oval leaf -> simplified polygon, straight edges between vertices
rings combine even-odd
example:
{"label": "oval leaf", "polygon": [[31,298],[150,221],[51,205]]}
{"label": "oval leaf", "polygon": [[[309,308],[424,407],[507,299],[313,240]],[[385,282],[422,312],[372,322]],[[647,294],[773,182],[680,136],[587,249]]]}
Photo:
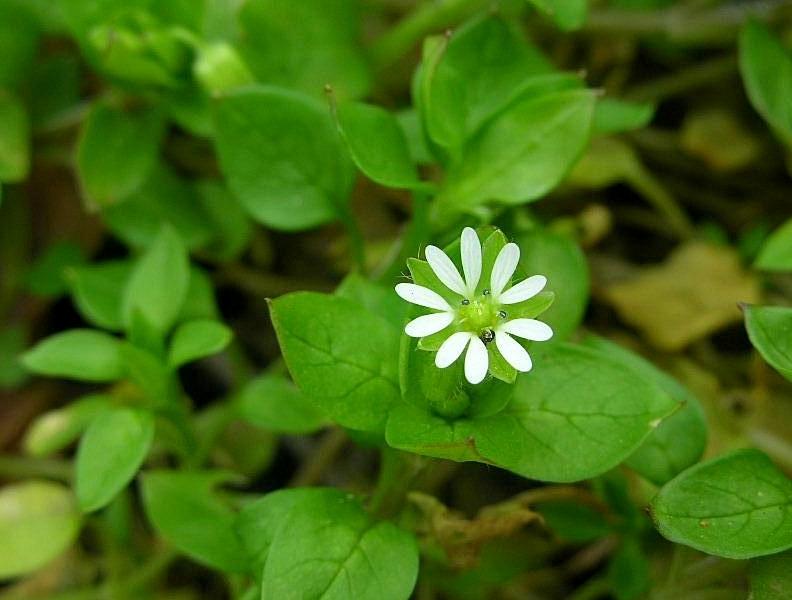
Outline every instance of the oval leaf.
{"label": "oval leaf", "polygon": [[548,192],[560,182],[579,157],[589,139],[594,105],[594,94],[586,90],[571,90],[529,98],[517,102],[498,116],[477,136],[471,140],[458,164],[450,169],[446,184],[436,201],[436,210],[441,214],[468,211],[487,201],[495,201],[507,204],[517,204],[535,200]]}
{"label": "oval leaf", "polygon": [[424,185],[418,178],[416,167],[411,160],[406,138],[395,116],[380,107],[359,103],[344,103],[337,107],[335,114],[339,131],[352,159],[360,170],[372,180],[386,186],[400,188],[414,188]]}
{"label": "oval leaf", "polygon": [[622,362],[630,369],[643,376],[647,382],[652,382],[681,405],[681,408],[662,422],[649,436],[635,453],[626,461],[627,465],[657,485],[663,485],[679,473],[697,462],[701,457],[706,447],[707,439],[707,427],[704,412],[698,399],[676,380],[639,356],[607,340],[590,335],[584,342],[587,346],[598,350],[618,361]]}
{"label": "oval leaf", "polygon": [[187,252],[182,241],[174,229],[167,225],[162,227],[158,235],[134,268],[124,292],[123,309],[125,323],[128,329],[133,324],[133,315],[136,311],[158,332],[162,335],[172,326],[179,314],[185,299],[190,277],[189,262]]}
{"label": "oval leaf", "polygon": [[122,298],[124,288],[133,269],[131,262],[125,260],[84,265],[67,270],[67,277],[71,290],[73,300],[82,316],[96,326],[116,331],[123,330]]}
{"label": "oval leaf", "polygon": [[46,412],[36,418],[26,431],[23,444],[26,453],[33,456],[46,456],[65,448],[73,442],[84,432],[95,417],[106,409],[112,401],[112,396],[97,394],[82,397],[71,402],[62,408]]}
{"label": "oval leaf", "polygon": [[247,383],[240,393],[236,400],[239,414],[242,419],[261,428],[280,433],[302,434],[314,432],[326,424],[326,419],[310,400],[300,392],[294,384],[283,377],[272,375],[263,375]]}
{"label": "oval leaf", "polygon": [[41,568],[71,545],[78,533],[80,525],[80,517],[71,492],[61,484],[45,481],[28,481],[5,486],[0,492],[0,579],[23,575]]}
{"label": "oval leaf", "polygon": [[496,465],[532,479],[561,482],[577,481],[598,475],[612,468],[628,457],[677,405],[669,396],[650,383],[640,374],[596,351],[563,343],[537,358],[533,371],[518,377],[511,402],[500,413],[478,418],[446,420],[416,406],[401,404],[391,410],[387,426],[387,442],[395,447],[430,456],[460,461],[477,461]]}
{"label": "oval leaf", "polygon": [[327,108],[314,99],[292,91],[259,86],[245,89],[221,98],[216,111],[216,142],[221,168],[231,188],[249,214],[256,220],[273,228],[290,231],[307,229],[338,218],[340,205],[346,202],[353,179],[353,172],[331,120]]}
{"label": "oval leaf", "polygon": [[164,128],[163,116],[159,111],[148,109],[129,111],[116,108],[103,103],[96,103],[84,122],[77,148],[77,173],[85,198],[95,205],[106,206],[123,200],[142,185],[155,165]]}
{"label": "oval leaf", "polygon": [[792,381],[792,308],[767,306],[746,306],[744,310],[746,327],[750,340],[765,360],[785,377]]}
{"label": "oval leaf", "polygon": [[375,522],[363,509],[356,500],[341,492],[307,496],[283,520],[274,537],[268,551],[262,585],[262,598],[283,598],[296,596],[321,600],[408,600],[416,581],[418,567],[418,548],[413,536],[389,522]]}
{"label": "oval leaf", "polygon": [[80,508],[86,512],[97,510],[107,505],[134,477],[147,455],[154,437],[154,419],[150,413],[127,408],[118,408],[103,412],[92,421],[82,438],[78,449],[76,461],[76,491]]}
{"label": "oval leaf", "polygon": [[792,482],[776,468],[767,456],[758,450],[749,449],[732,452],[688,469],[664,486],[653,500],[651,506],[653,518],[660,533],[669,540],[687,545],[707,553],[734,559],[743,559],[779,552],[792,547]]}
{"label": "oval leaf", "polygon": [[323,411],[341,425],[355,429],[382,430],[389,407],[400,399],[397,370],[399,331],[377,315],[369,313],[360,305],[341,297],[311,292],[297,292],[280,297],[270,303],[271,316],[286,364],[296,383],[307,396],[314,400]]}
{"label": "oval leaf", "polygon": [[754,264],[756,268],[769,271],[792,271],[792,219],[789,219],[771,234],[764,244]]}
{"label": "oval leaf", "polygon": [[74,329],[50,336],[39,343],[23,355],[21,360],[26,368],[35,373],[56,377],[62,377],[85,381],[104,382],[120,379],[123,375],[123,367],[120,355],[120,340],[108,334],[90,329]]}
{"label": "oval leaf", "polygon": [[178,367],[189,362],[220,352],[230,343],[233,334],[230,329],[221,323],[213,320],[195,320],[184,323],[177,328],[171,341],[168,360],[171,367]]}
{"label": "oval leaf", "polygon": [[193,472],[153,471],[145,474],[142,479],[142,494],[146,514],[158,532],[182,552],[201,563],[226,572],[239,573],[248,571],[248,561],[243,547],[234,530],[235,514],[213,492],[213,488],[218,484],[229,479],[228,475],[216,472]]}
{"label": "oval leaf", "polygon": [[788,144],[792,143],[792,55],[783,45],[780,40],[763,25],[753,21],[747,23],[740,34],[739,43],[739,62],[740,70],[748,96],[753,106],[764,118],[781,138]]}

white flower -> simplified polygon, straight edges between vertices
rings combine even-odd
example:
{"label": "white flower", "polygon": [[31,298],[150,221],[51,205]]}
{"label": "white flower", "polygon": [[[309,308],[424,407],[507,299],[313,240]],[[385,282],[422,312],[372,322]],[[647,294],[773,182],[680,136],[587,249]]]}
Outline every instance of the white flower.
{"label": "white flower", "polygon": [[545,341],[553,337],[552,329],[546,324],[535,319],[523,318],[507,319],[506,307],[529,300],[543,290],[547,281],[543,275],[534,275],[505,290],[515,271],[520,257],[519,247],[513,243],[506,244],[497,255],[489,277],[489,287],[479,290],[482,273],[482,246],[474,229],[468,227],[463,230],[461,237],[461,258],[464,276],[460,274],[453,262],[441,249],[430,245],[425,250],[426,259],[435,275],[460,300],[453,305],[434,290],[414,283],[400,283],[395,288],[398,295],[409,302],[436,311],[410,321],[405,328],[406,335],[419,338],[435,334],[455,324],[455,331],[439,347],[435,360],[436,367],[446,368],[455,362],[467,348],[464,366],[466,379],[473,384],[480,383],[485,377],[490,365],[487,345],[493,341],[503,358],[517,371],[526,372],[532,368],[532,361],[527,351],[512,336],[534,341]]}

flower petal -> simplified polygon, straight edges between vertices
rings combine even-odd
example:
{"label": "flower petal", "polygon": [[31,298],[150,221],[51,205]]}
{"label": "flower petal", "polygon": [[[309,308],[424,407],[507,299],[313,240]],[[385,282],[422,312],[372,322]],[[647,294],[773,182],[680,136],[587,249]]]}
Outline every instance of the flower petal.
{"label": "flower petal", "polygon": [[465,359],[465,375],[467,380],[472,384],[478,384],[485,378],[488,368],[488,352],[484,343],[477,336],[471,336]]}
{"label": "flower petal", "polygon": [[463,279],[458,270],[449,257],[440,248],[431,245],[426,247],[425,252],[426,259],[434,272],[443,284],[451,290],[463,296],[466,296],[466,287]]}
{"label": "flower petal", "polygon": [[411,283],[400,283],[395,286],[396,293],[402,298],[408,302],[429,308],[445,311],[450,311],[452,308],[445,299],[431,289]]}
{"label": "flower petal", "polygon": [[405,328],[405,333],[409,336],[418,338],[434,334],[444,329],[450,325],[454,318],[453,312],[440,312],[421,316],[409,322]]}
{"label": "flower petal", "polygon": [[500,251],[496,259],[492,270],[490,282],[491,286],[490,291],[494,299],[500,296],[503,289],[514,273],[520,257],[520,251],[518,246],[514,243],[508,243]]}
{"label": "flower petal", "polygon": [[435,365],[440,368],[445,368],[449,366],[458,359],[464,350],[469,340],[476,336],[468,332],[457,332],[452,335],[442,343],[435,357]]}
{"label": "flower petal", "polygon": [[547,341],[553,336],[553,332],[550,326],[543,322],[533,319],[519,318],[503,323],[499,328],[499,330],[533,341]]}
{"label": "flower petal", "polygon": [[515,304],[530,299],[540,292],[545,286],[547,282],[547,277],[540,275],[534,275],[524,280],[502,293],[499,299],[501,304]]}
{"label": "flower petal", "polygon": [[470,295],[474,294],[480,279],[482,268],[482,252],[480,240],[474,229],[467,227],[463,229],[461,237],[461,256],[464,275],[467,290]]}
{"label": "flower petal", "polygon": [[519,371],[524,372],[530,371],[532,367],[532,361],[527,351],[515,340],[507,333],[498,330],[495,335],[496,346],[506,361],[514,368]]}

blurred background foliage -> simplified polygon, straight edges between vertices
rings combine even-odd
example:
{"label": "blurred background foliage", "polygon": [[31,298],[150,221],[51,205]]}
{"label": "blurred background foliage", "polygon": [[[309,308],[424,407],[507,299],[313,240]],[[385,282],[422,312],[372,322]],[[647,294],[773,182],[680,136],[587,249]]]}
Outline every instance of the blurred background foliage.
{"label": "blurred background foliage", "polygon": [[[332,291],[351,269],[390,283],[403,269],[403,258],[428,241],[450,241],[471,218],[496,223],[521,243],[528,269],[547,274],[560,298],[549,314],[561,338],[579,326],[636,351],[676,377],[699,401],[709,430],[706,457],[743,445],[757,446],[792,474],[792,408],[789,383],[760,359],[749,342],[737,303],[792,305],[792,205],[790,199],[792,124],[792,3],[703,0],[436,0],[0,0],[0,480],[0,577],[8,577],[0,598],[243,598],[246,581],[218,573],[235,558],[216,551],[212,525],[229,519],[228,508],[210,491],[220,483],[232,502],[288,485],[326,484],[362,492],[370,491],[378,463],[376,451],[326,422],[286,379],[265,300],[295,290]],[[749,586],[747,565],[664,543],[641,510],[656,488],[630,471],[617,470],[557,498],[541,498],[538,514],[526,508],[537,500],[525,479],[478,464],[442,462],[409,498],[425,552],[417,598],[745,598]],[[127,488],[101,513],[81,517],[70,490],[75,441],[109,404],[127,406],[148,386],[170,384],[144,357],[125,357],[140,373],[111,387],[31,377],[16,358],[38,339],[68,329],[98,327],[156,347],[157,332],[199,321],[204,329],[183,336],[202,341],[197,353],[187,342],[168,359],[195,412],[195,463],[228,470],[228,474],[175,483],[147,475],[143,503]],[[502,189],[483,163],[454,163],[455,135],[490,118],[527,68],[563,89],[596,89],[591,138],[576,125],[525,159],[546,174],[533,191]],[[484,36],[461,37],[430,114],[443,148],[428,148],[416,112],[419,61],[426,70],[433,46],[423,38],[459,29]],[[209,524],[209,542],[183,557],[160,537],[179,539],[157,497],[195,494],[196,522]],[[148,465],[171,467],[170,451],[186,453],[180,434],[162,423]],[[754,563],[755,598],[783,598],[761,587],[768,576],[790,570],[783,557]],[[126,408],[113,415],[149,445],[154,425]],[[193,260],[169,271],[158,261],[173,239],[179,238]],[[420,233],[405,227],[442,183],[443,187]],[[120,298],[126,284],[149,264],[157,277],[146,277],[132,300]],[[544,124],[539,116],[522,131],[507,121],[494,145]],[[81,490],[83,509],[111,502],[103,491]],[[99,371],[76,378],[112,382],[115,365],[103,363]],[[235,336],[225,353],[191,362],[228,343],[226,326]],[[103,339],[76,340],[104,357]],[[654,472],[647,479],[661,484],[676,473]],[[486,19],[497,35],[471,25]],[[480,102],[470,111],[462,99],[473,95]],[[148,325],[134,320],[153,306]],[[482,201],[495,193],[503,202],[491,206]],[[388,112],[351,103],[361,99]],[[73,376],[62,364],[53,375]]]}

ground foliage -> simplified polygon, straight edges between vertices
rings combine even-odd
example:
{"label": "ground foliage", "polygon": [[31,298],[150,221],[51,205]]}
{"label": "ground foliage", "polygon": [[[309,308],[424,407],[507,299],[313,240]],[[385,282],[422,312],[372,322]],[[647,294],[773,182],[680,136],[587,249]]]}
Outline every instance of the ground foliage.
{"label": "ground foliage", "polygon": [[[792,5],[789,1],[743,2],[680,0],[0,0],[0,600],[127,598],[399,599],[637,598],[780,599],[792,596],[792,187]],[[443,288],[423,256],[427,243],[444,247],[456,262],[462,227],[474,227],[483,245],[485,273],[508,240],[523,249],[517,276],[546,275],[548,290],[512,308],[515,316],[546,320],[556,333],[550,342],[529,345],[535,369],[520,375],[494,350],[484,383],[466,384],[461,364],[439,371],[432,362],[443,337],[407,338],[402,329],[422,312],[399,300],[392,286],[408,281]]]}

